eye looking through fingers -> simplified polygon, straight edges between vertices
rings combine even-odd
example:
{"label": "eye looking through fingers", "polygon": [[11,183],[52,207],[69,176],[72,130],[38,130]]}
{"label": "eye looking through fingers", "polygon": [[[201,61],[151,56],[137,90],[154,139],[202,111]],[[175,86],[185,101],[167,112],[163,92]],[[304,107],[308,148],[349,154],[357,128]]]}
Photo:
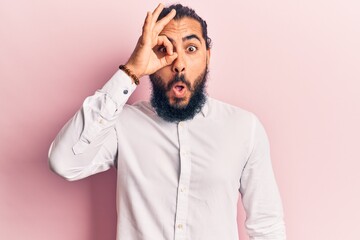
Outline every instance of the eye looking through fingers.
{"label": "eye looking through fingers", "polygon": [[166,49],[164,45],[161,45],[161,46],[157,48],[157,51],[160,53],[164,53],[162,54],[166,53]]}
{"label": "eye looking through fingers", "polygon": [[157,45],[161,47],[157,47],[156,49],[165,52],[163,53],[167,52],[168,55],[172,55],[173,53],[173,46],[169,39],[164,35],[160,35],[159,37],[158,35]]}

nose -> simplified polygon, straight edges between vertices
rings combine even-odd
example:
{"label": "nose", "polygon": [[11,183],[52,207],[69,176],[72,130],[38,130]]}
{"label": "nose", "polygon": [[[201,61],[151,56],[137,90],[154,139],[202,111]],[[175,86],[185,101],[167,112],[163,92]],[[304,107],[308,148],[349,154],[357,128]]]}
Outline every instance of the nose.
{"label": "nose", "polygon": [[172,71],[177,74],[181,74],[185,72],[185,68],[186,64],[185,60],[182,54],[183,53],[177,52],[178,56],[174,61],[172,65],[173,65],[172,67]]}

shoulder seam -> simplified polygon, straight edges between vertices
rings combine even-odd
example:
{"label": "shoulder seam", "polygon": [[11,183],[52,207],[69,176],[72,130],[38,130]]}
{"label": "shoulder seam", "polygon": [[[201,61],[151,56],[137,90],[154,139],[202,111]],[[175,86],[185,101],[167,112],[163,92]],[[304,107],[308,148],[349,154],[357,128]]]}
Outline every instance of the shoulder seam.
{"label": "shoulder seam", "polygon": [[246,159],[248,160],[253,151],[254,147],[255,138],[256,124],[257,118],[254,113],[250,112],[250,113],[252,117],[251,135],[251,137],[250,141],[248,154]]}

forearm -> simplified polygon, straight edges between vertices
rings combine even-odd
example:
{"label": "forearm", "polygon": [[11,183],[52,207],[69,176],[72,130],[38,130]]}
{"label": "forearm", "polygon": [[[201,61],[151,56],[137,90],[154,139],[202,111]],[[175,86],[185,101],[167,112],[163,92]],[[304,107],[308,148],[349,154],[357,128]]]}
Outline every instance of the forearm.
{"label": "forearm", "polygon": [[135,86],[127,75],[119,69],[114,75],[105,85],[102,89],[98,90],[94,95],[87,97],[78,111],[64,126],[53,141],[49,150],[49,161],[51,169],[55,172],[68,180],[77,180],[99,172],[107,170],[112,165],[117,152],[117,145],[115,127],[116,120],[129,97],[134,90]]}

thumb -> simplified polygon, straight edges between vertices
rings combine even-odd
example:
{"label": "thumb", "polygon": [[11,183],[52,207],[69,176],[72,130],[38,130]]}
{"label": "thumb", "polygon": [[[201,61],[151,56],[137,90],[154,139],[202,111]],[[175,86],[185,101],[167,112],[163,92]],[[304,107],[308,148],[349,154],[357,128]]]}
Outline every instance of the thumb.
{"label": "thumb", "polygon": [[171,55],[167,55],[160,59],[160,60],[162,67],[164,67],[171,64],[178,56],[176,52],[172,52],[174,53]]}

